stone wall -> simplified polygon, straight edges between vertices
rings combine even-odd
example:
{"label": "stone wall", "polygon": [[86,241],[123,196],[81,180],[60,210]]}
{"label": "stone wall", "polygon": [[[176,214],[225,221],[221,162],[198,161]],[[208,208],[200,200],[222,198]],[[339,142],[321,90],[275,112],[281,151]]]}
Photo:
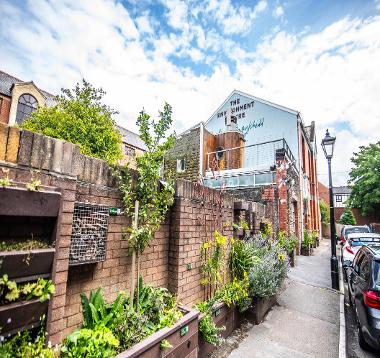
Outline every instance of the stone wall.
{"label": "stone wall", "polygon": [[[128,290],[131,274],[130,258],[127,241],[122,239],[122,229],[131,224],[123,215],[109,217],[105,260],[101,262],[76,266],[69,266],[70,247],[72,238],[74,206],[76,202],[99,204],[118,208],[122,207],[121,197],[108,164],[101,160],[81,154],[78,146],[59,140],[0,124],[0,177],[8,175],[15,185],[30,182],[33,176],[39,178],[43,185],[60,191],[62,195],[61,212],[58,222],[58,238],[55,244],[56,256],[52,278],[57,289],[52,299],[52,309],[49,314],[47,325],[50,340],[54,344],[59,342],[82,322],[80,295],[81,291],[87,293],[102,286],[105,298],[109,302],[115,298],[120,290]],[[234,198],[230,195],[189,182],[180,180],[176,184],[175,204],[167,216],[166,222],[161,226],[150,246],[141,257],[141,273],[145,281],[156,286],[167,287],[178,295],[180,301],[189,304],[197,303],[205,298],[205,292],[200,283],[200,269],[201,264],[200,245],[211,236],[215,229],[226,235],[232,235],[232,229],[224,227],[223,223],[232,222],[234,215],[233,204]],[[251,203],[257,212],[255,227],[259,227],[259,218],[263,215],[265,208],[256,203]]]}

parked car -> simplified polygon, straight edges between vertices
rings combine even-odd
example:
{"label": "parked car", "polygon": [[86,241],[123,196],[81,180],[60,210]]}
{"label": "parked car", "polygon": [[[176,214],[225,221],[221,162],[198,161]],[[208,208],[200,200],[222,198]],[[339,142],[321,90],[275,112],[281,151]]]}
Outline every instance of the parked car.
{"label": "parked car", "polygon": [[373,245],[380,244],[380,234],[372,233],[349,233],[345,242],[342,248],[342,262],[349,260],[349,261],[353,261],[355,255],[358,251],[363,245]]}
{"label": "parked car", "polygon": [[359,333],[359,345],[364,349],[374,348],[380,350],[380,244],[369,244],[361,247],[355,256],[353,262],[349,261],[344,262],[343,267],[347,270],[348,282],[348,292],[350,302],[354,307]]}
{"label": "parked car", "polygon": [[344,225],[342,229],[341,228],[340,240],[343,245],[346,242],[348,233],[349,234],[358,233],[370,233],[371,231],[370,227],[365,225],[364,226],[360,226]]}

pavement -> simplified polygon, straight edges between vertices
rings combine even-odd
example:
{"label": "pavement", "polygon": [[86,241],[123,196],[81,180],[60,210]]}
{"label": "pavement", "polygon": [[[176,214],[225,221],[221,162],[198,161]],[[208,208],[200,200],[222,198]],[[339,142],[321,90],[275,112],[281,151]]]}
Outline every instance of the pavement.
{"label": "pavement", "polygon": [[296,267],[291,269],[283,291],[279,294],[278,303],[268,314],[264,322],[250,329],[247,336],[240,344],[238,348],[231,352],[229,358],[277,358],[303,358],[307,357],[330,358],[339,357],[340,293],[331,289],[330,262],[330,244],[328,240],[322,240],[320,247],[315,250],[312,256],[297,256]]}

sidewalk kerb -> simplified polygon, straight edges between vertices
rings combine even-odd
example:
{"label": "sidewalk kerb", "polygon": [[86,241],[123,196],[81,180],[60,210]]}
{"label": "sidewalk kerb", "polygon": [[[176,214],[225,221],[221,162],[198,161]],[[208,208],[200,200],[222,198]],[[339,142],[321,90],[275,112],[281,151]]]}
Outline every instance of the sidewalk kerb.
{"label": "sidewalk kerb", "polygon": [[338,260],[340,276],[339,282],[340,286],[340,321],[339,342],[339,358],[346,358],[346,331],[345,310],[345,299],[344,290],[343,273],[343,269],[340,258],[340,255],[338,255]]}

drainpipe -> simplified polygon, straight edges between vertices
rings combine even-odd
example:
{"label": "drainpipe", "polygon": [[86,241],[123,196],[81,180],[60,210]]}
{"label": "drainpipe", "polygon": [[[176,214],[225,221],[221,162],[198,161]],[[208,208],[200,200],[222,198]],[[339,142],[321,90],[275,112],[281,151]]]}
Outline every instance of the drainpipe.
{"label": "drainpipe", "polygon": [[205,123],[201,122],[200,127],[200,146],[199,157],[200,155],[199,162],[199,172],[201,177],[203,178],[203,173],[204,167],[203,169],[204,155],[204,124]]}

